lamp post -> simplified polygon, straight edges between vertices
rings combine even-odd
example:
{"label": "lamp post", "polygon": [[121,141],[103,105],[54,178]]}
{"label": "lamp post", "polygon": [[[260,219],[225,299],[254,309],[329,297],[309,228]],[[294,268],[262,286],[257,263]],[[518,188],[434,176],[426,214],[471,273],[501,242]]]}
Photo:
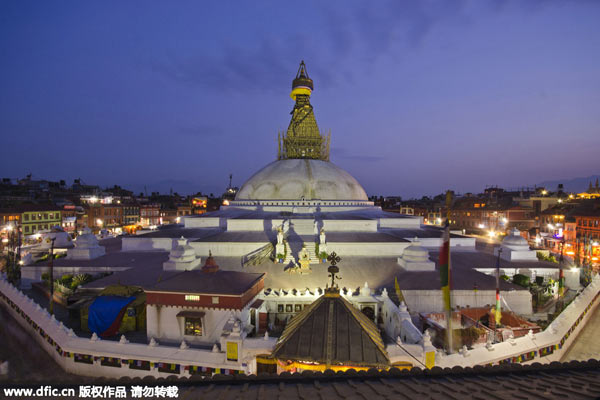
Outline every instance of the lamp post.
{"label": "lamp post", "polygon": [[501,324],[501,310],[500,287],[500,259],[502,248],[498,248],[498,254],[496,264],[496,304],[495,317],[494,340],[496,340],[496,332],[497,326]]}
{"label": "lamp post", "polygon": [[53,268],[53,264],[54,256],[53,258],[54,243],[56,238],[55,237],[50,239],[51,240],[50,259],[49,268],[50,266],[49,286],[50,290],[49,307],[49,313],[53,315],[53,299],[54,289]]}

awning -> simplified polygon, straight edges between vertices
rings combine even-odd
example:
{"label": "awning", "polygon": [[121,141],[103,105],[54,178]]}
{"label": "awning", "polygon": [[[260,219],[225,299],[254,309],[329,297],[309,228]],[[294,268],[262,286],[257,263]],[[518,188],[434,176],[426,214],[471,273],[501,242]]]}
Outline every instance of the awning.
{"label": "awning", "polygon": [[205,312],[197,311],[181,311],[175,316],[178,317],[197,318],[201,318],[205,316]]}

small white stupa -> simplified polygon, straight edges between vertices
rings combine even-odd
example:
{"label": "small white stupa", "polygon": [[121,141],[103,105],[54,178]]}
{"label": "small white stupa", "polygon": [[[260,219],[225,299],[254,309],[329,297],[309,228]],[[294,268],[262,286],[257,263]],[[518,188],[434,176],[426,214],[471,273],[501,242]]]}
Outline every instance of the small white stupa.
{"label": "small white stupa", "polygon": [[58,226],[54,226],[50,232],[43,233],[41,236],[42,238],[41,242],[38,246],[44,249],[50,249],[52,245],[52,241],[54,238],[54,248],[72,248],[73,244],[70,237],[68,233],[63,230]]}
{"label": "small white stupa", "polygon": [[503,240],[501,246],[502,251],[500,257],[505,260],[510,261],[538,261],[536,251],[530,249],[529,245],[526,239],[520,235],[520,231],[515,227]]}
{"label": "small white stupa", "polygon": [[86,260],[94,259],[99,257],[105,255],[105,247],[99,245],[96,237],[89,228],[84,228],[82,235],[78,236],[74,243],[75,247],[67,250],[67,259]]}
{"label": "small white stupa", "polygon": [[169,260],[163,263],[163,270],[177,270],[182,271],[200,268],[201,258],[197,256],[193,248],[188,244],[188,240],[182,236],[177,242],[177,246],[173,249],[171,251],[169,255]]}
{"label": "small white stupa", "polygon": [[398,263],[403,270],[414,272],[435,271],[435,263],[429,259],[429,253],[427,249],[421,246],[419,239],[415,237],[412,242],[411,245],[404,249],[403,255],[398,258]]}

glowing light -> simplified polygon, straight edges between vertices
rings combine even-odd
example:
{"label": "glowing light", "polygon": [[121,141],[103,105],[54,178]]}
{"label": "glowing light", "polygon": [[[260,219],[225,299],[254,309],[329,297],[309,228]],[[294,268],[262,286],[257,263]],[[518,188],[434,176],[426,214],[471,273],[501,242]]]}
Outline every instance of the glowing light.
{"label": "glowing light", "polygon": [[223,201],[223,205],[226,206],[227,206],[231,203],[228,202],[230,201],[226,199]]}
{"label": "glowing light", "polygon": [[599,242],[595,241],[594,243],[593,241],[593,246],[598,246],[599,244]]}
{"label": "glowing light", "polygon": [[98,198],[96,197],[91,197],[89,200],[90,203],[96,203],[98,200]]}
{"label": "glowing light", "polygon": [[480,229],[484,229],[485,227],[485,225],[483,224],[479,224],[478,227]]}
{"label": "glowing light", "polygon": [[436,222],[439,224],[441,224],[442,220],[441,218],[436,218]]}
{"label": "glowing light", "polygon": [[176,217],[176,223],[180,223],[181,218],[180,217]]}
{"label": "glowing light", "polygon": [[572,255],[576,254],[572,251],[569,251],[565,253],[568,255]]}
{"label": "glowing light", "polygon": [[11,225],[7,225],[6,228],[8,231],[12,231],[13,230],[13,226]]}
{"label": "glowing light", "polygon": [[2,240],[3,243],[8,243],[9,241],[9,239],[7,238],[5,238],[3,239]]}
{"label": "glowing light", "polygon": [[96,222],[98,226],[102,226],[103,222],[102,219],[97,219]]}
{"label": "glowing light", "polygon": [[490,237],[494,237],[496,236],[496,232],[492,231],[489,231],[488,234]]}
{"label": "glowing light", "polygon": [[543,194],[541,195],[547,195],[548,194],[547,190],[543,190],[541,193]]}
{"label": "glowing light", "polygon": [[548,229],[552,229],[550,230],[554,229],[554,226],[552,224],[549,224],[547,225]]}
{"label": "glowing light", "polygon": [[508,219],[506,218],[502,218],[502,222],[505,224],[508,223]]}
{"label": "glowing light", "polygon": [[593,262],[594,261],[598,261],[598,257],[592,257]]}

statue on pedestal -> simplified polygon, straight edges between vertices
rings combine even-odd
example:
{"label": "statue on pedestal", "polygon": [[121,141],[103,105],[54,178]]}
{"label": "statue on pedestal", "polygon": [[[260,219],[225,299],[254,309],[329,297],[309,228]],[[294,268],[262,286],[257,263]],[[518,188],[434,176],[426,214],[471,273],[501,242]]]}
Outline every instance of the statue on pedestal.
{"label": "statue on pedestal", "polygon": [[284,240],[283,227],[281,226],[277,228],[277,242],[275,248],[276,258],[282,257],[285,253],[285,247]]}
{"label": "statue on pedestal", "polygon": [[325,232],[324,228],[321,228],[321,230],[319,236],[319,256],[320,258],[322,253],[327,253],[326,235]]}
{"label": "statue on pedestal", "polygon": [[300,271],[310,271],[310,256],[307,249],[305,244],[303,244],[303,246],[300,252],[299,253],[299,257]]}

